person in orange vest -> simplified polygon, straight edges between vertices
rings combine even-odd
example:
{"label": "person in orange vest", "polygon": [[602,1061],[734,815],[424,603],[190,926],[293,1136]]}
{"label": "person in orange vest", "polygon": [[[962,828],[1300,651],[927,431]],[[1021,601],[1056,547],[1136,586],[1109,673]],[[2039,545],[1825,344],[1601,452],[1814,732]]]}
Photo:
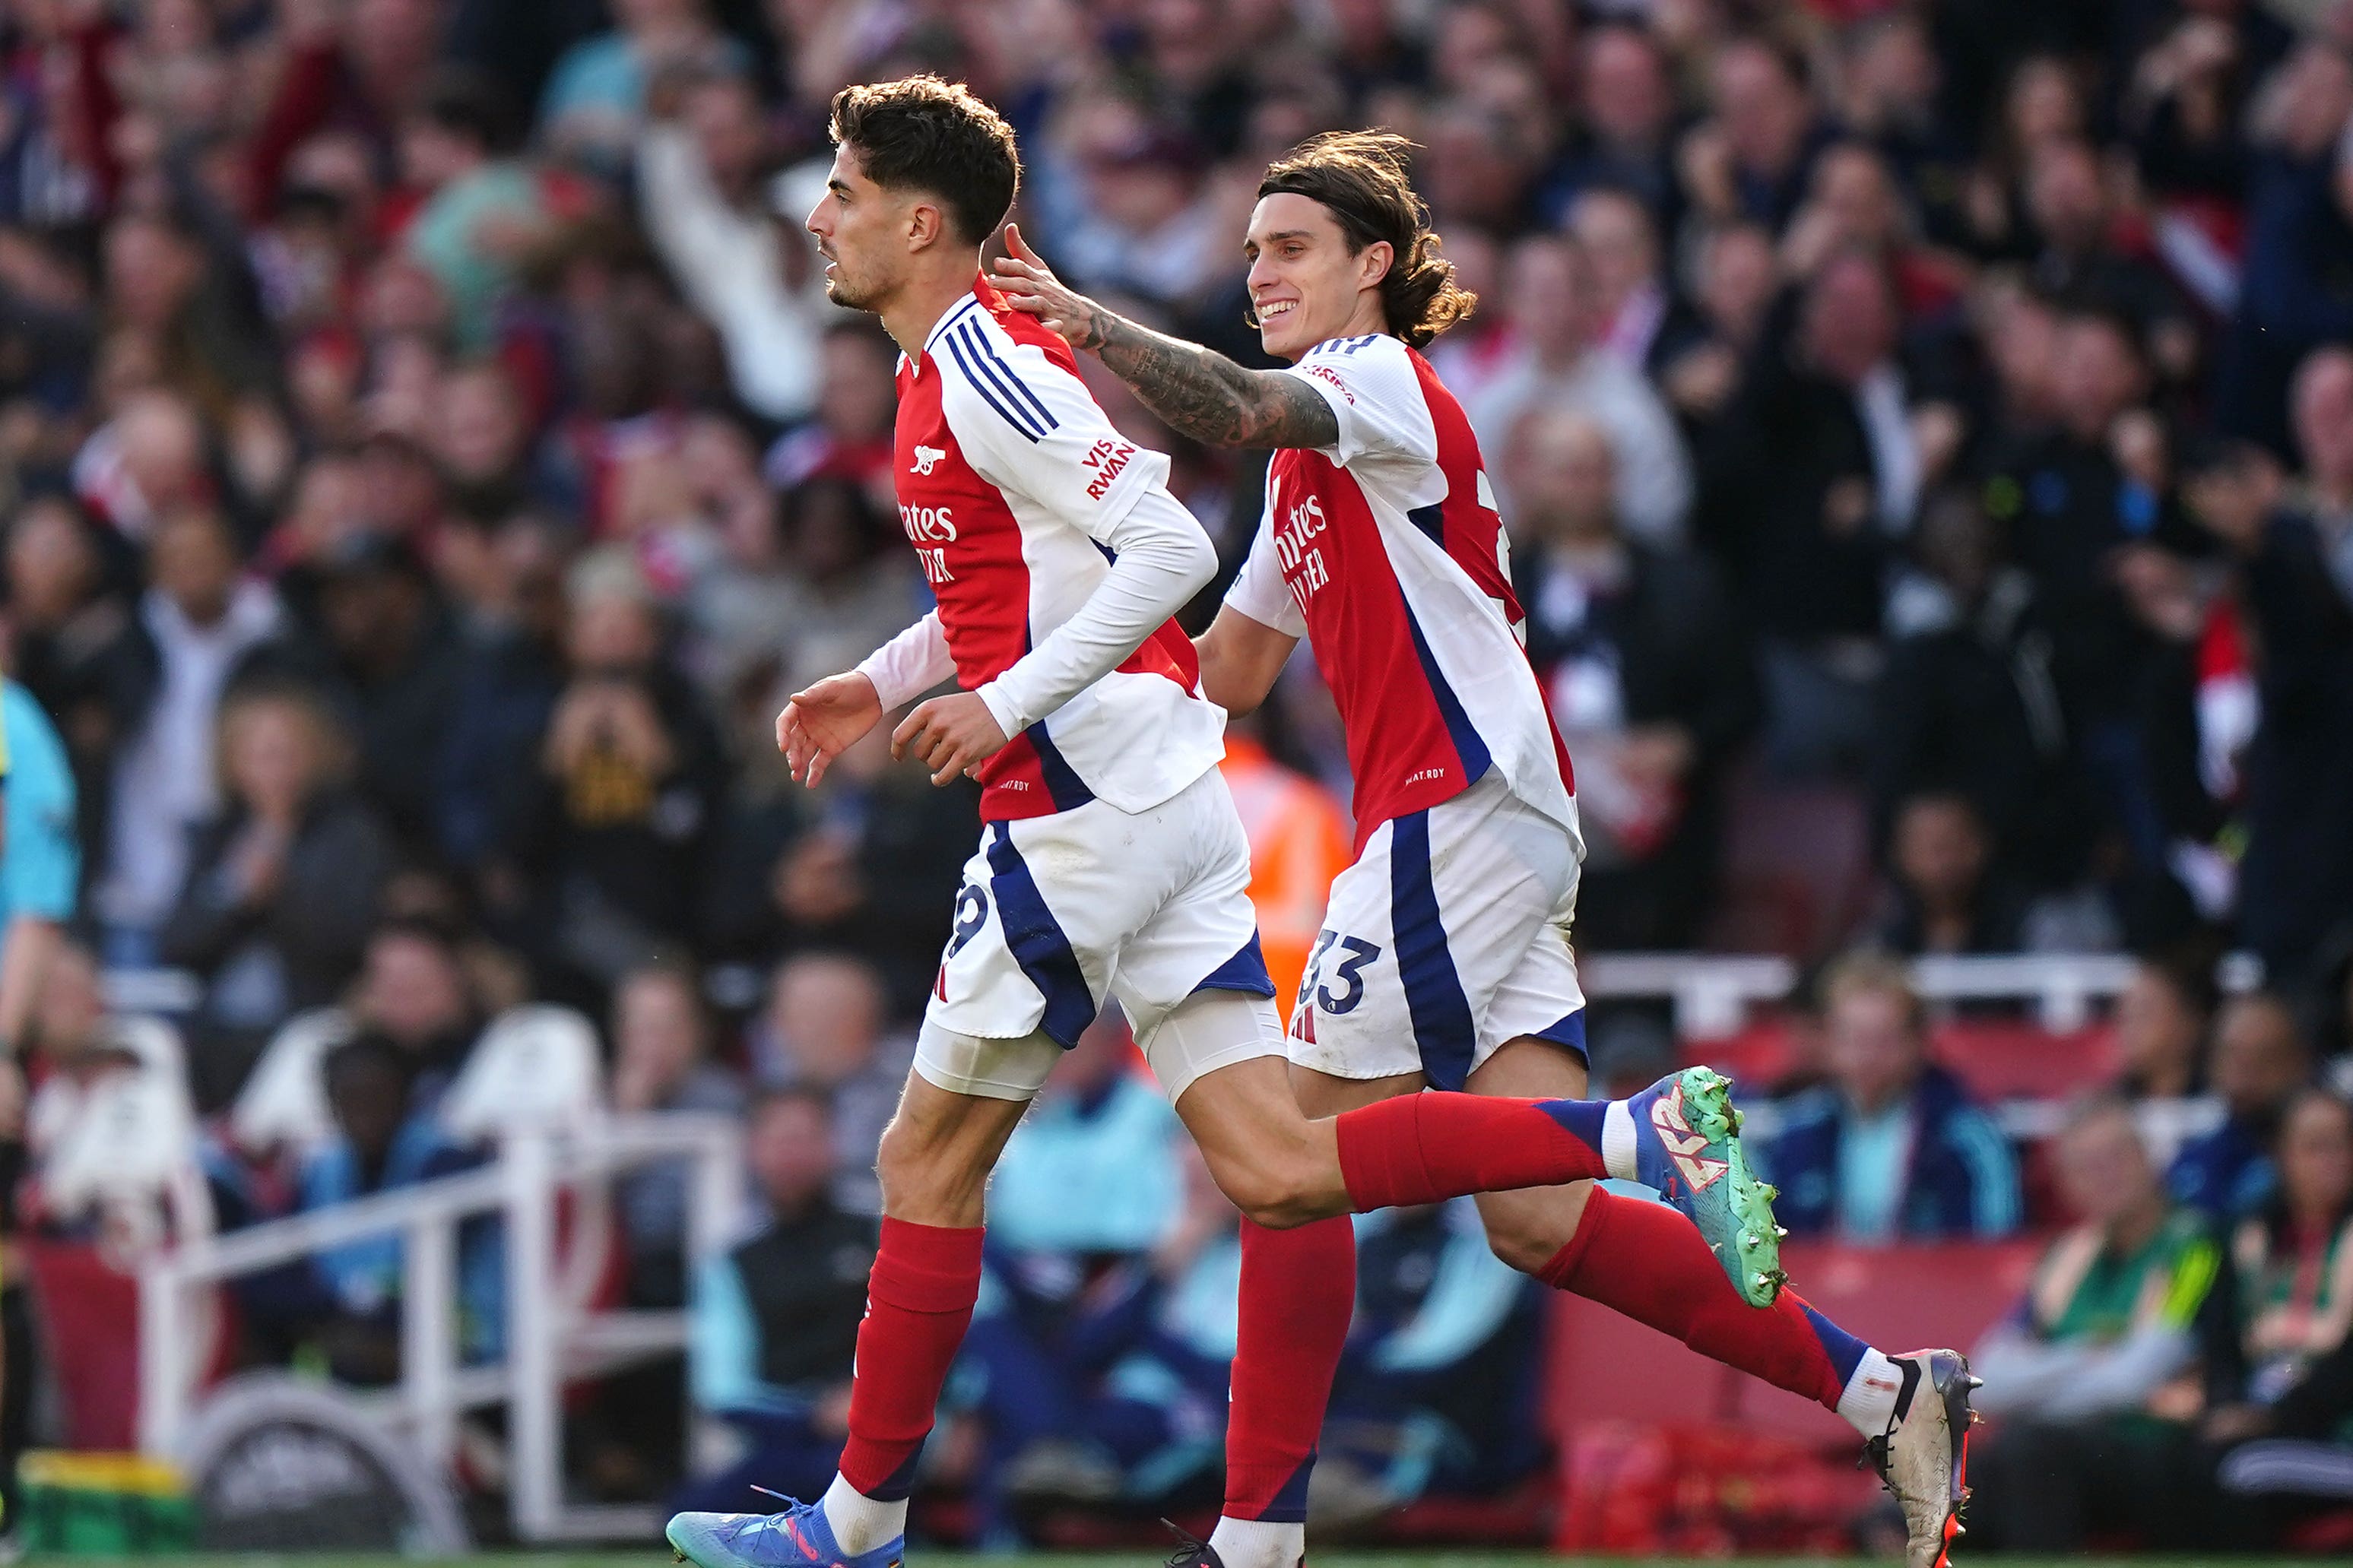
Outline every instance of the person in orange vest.
{"label": "person in orange vest", "polygon": [[1256,910],[1263,957],[1274,985],[1277,1006],[1287,1018],[1318,933],[1334,879],[1352,860],[1351,824],[1336,798],[1323,784],[1272,758],[1250,719],[1234,719],[1228,723],[1221,772],[1247,832],[1252,872],[1247,893]]}

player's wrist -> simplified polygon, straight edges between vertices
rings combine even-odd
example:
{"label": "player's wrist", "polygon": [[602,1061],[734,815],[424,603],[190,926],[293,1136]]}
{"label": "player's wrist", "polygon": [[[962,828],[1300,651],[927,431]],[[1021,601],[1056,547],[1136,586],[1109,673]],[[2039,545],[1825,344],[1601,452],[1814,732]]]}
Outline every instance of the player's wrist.
{"label": "player's wrist", "polygon": [[887,712],[902,706],[919,692],[913,689],[902,690],[904,681],[894,678],[888,658],[889,649],[886,646],[848,673],[852,677],[863,679],[873,693],[880,708]]}
{"label": "player's wrist", "polygon": [[1005,736],[1009,739],[1029,727],[1033,721],[1005,689],[1001,679],[985,683],[975,690]]}

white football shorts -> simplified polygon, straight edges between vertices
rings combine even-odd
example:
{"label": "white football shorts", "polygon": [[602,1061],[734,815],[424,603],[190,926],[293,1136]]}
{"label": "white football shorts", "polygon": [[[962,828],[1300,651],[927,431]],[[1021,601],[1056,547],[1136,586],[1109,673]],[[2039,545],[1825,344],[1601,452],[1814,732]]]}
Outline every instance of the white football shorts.
{"label": "white football shorts", "polygon": [[1419,1071],[1434,1088],[1453,1090],[1503,1043],[1521,1036],[1539,1037],[1584,1056],[1584,1002],[1568,939],[1579,879],[1579,853],[1574,835],[1514,795],[1493,770],[1466,791],[1435,806],[1380,825],[1333,886],[1324,921],[1293,1010],[1287,1048],[1292,1062],[1335,1077],[1363,1080]]}
{"label": "white football shorts", "polygon": [[[965,865],[953,929],[918,1041],[915,1069],[943,1089],[991,1098],[1027,1100],[1110,998],[1119,1001],[1148,1062],[1172,1101],[1206,1072],[1249,1058],[1283,1054],[1283,1041],[1248,891],[1250,873],[1248,840],[1222,776],[1214,767],[1166,802],[1133,816],[1098,799],[1051,816],[984,824],[980,847]],[[1199,1029],[1162,1029],[1174,1008],[1204,991],[1239,993],[1262,1001],[1230,1040]]]}

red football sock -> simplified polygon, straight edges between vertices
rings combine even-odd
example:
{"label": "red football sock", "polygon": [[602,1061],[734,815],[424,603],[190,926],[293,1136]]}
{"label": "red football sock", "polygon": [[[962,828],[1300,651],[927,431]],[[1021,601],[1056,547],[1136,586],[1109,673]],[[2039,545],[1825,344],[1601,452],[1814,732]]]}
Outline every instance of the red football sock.
{"label": "red football sock", "polygon": [[1232,1363],[1223,1514],[1228,1519],[1292,1523],[1304,1521],[1307,1487],[1321,1426],[1353,1310],[1356,1286],[1353,1224],[1346,1216],[1336,1216],[1295,1228],[1273,1231],[1242,1220],[1238,1352]]}
{"label": "red football sock", "polygon": [[968,1327],[979,1290],[983,1227],[939,1227],[884,1217],[869,1285],[867,1310],[858,1333],[854,1380],[848,1416],[849,1436],[839,1465],[842,1477],[857,1492],[889,1501],[905,1498],[949,1368]]}
{"label": "red football sock", "polygon": [[1354,1207],[1360,1212],[1388,1206],[1427,1205],[1473,1193],[1557,1184],[1608,1175],[1601,1155],[1601,1128],[1607,1101],[1517,1100],[1456,1093],[1425,1092],[1400,1096],[1345,1112],[1335,1120],[1343,1180]]}
{"label": "red football sock", "polygon": [[1753,1308],[1740,1296],[1691,1220],[1665,1204],[1596,1190],[1590,1194],[1577,1233],[1537,1275],[1546,1284],[1588,1298],[1677,1339],[1704,1355],[1836,1410],[1854,1364],[1840,1369],[1824,1330],[1861,1350],[1862,1346],[1820,1318],[1793,1292],[1783,1289],[1771,1308]]}

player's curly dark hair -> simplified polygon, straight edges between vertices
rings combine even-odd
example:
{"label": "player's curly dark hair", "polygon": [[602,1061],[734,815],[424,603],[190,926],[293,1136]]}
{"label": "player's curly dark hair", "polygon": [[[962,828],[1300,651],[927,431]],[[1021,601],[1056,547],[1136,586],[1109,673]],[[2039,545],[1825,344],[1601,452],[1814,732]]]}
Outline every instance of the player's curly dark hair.
{"label": "player's curly dark hair", "polygon": [[856,150],[865,177],[886,188],[920,190],[941,199],[962,237],[975,246],[985,242],[1004,221],[1018,188],[1020,163],[1013,131],[997,112],[964,85],[919,73],[888,82],[851,86],[838,92],[830,105],[831,141]]}
{"label": "player's curly dark hair", "polygon": [[1391,245],[1394,259],[1378,286],[1388,328],[1418,349],[1473,311],[1477,297],[1455,283],[1453,264],[1440,254],[1440,239],[1431,227],[1430,209],[1412,186],[1409,174],[1416,144],[1402,136],[1379,129],[1357,132],[1330,132],[1313,137],[1268,167],[1258,195],[1298,194],[1324,205],[1340,224],[1353,255],[1377,241]]}

